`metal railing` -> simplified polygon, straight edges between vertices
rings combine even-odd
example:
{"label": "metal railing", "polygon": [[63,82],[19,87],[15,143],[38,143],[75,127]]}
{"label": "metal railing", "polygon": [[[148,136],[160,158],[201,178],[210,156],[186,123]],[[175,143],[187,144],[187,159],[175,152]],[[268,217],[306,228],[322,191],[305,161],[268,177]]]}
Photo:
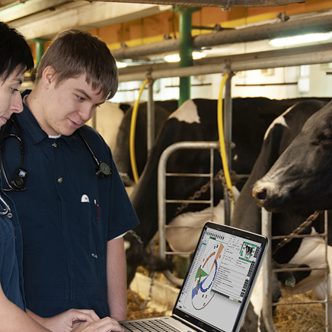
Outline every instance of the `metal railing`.
{"label": "metal railing", "polygon": [[[272,236],[272,225],[271,214],[264,209],[261,210],[262,230],[262,234],[268,237],[270,243],[263,265],[263,287],[264,291],[263,300],[263,317],[266,329],[270,332],[276,331],[273,323],[272,308],[276,306],[289,305],[302,305],[323,304],[325,307],[325,331],[327,332],[330,330],[329,319],[329,309],[331,304],[329,298],[329,276],[328,253],[328,225],[327,210],[324,214],[324,233],[297,235],[293,236],[293,238],[297,238],[320,237],[324,239],[325,243],[325,252],[323,253],[325,262],[324,266],[316,267],[312,268],[308,267],[290,267],[272,268],[272,250],[271,246],[272,240],[282,238],[279,236]],[[325,273],[326,291],[325,300],[316,300],[296,301],[284,303],[274,302],[272,300],[272,282],[272,273],[283,272],[312,271],[323,270]]]}
{"label": "metal railing", "polygon": [[[167,255],[176,255],[189,256],[192,252],[184,252],[170,251],[166,249],[166,232],[167,228],[183,228],[183,226],[172,226],[166,224],[166,208],[167,204],[179,204],[187,203],[194,204],[203,203],[210,206],[212,215],[214,188],[214,171],[213,167],[214,161],[214,151],[220,147],[217,142],[179,142],[168,147],[161,156],[158,168],[158,212],[159,234],[159,254],[161,258],[165,259]],[[327,255],[328,227],[327,213],[325,212],[324,233],[318,234],[295,235],[294,238],[315,237],[323,237],[325,241],[325,265],[322,267],[312,268],[300,267],[284,267],[276,269],[272,268],[272,256],[271,245],[269,246],[268,251],[264,259],[262,272],[263,274],[263,317],[266,328],[269,332],[275,331],[272,314],[272,307],[279,305],[284,305],[303,304],[303,305],[320,303],[325,305],[325,323],[326,331],[329,331],[329,327],[328,314],[331,303],[329,301],[329,282],[328,284],[329,271]],[[290,272],[299,271],[307,271],[309,270],[324,270],[327,290],[325,299],[321,301],[317,300],[302,302],[273,303],[272,298],[272,273],[286,271]],[[172,153],[182,149],[208,149],[210,152],[210,165],[208,173],[173,173],[167,172],[167,162]],[[210,181],[210,199],[199,200],[183,199],[168,199],[166,196],[166,181],[167,177],[182,177],[205,178]],[[280,239],[280,236],[272,237],[272,231],[271,214],[262,208],[262,233],[268,237],[270,245],[274,239]],[[177,277],[169,271],[165,271],[165,276],[174,284],[178,286],[182,285],[183,279]]]}
{"label": "metal railing", "polygon": [[[182,252],[166,251],[166,228],[176,228],[177,226],[166,225],[166,204],[208,204],[211,208],[211,217],[212,215],[214,188],[213,182],[214,180],[213,164],[214,166],[214,150],[219,149],[219,144],[216,142],[204,142],[180,142],[172,145],[165,149],[160,158],[158,169],[158,212],[159,234],[159,254],[161,258],[165,259],[167,255],[176,255],[189,256],[192,252]],[[209,149],[210,153],[210,165],[208,173],[173,173],[167,172],[167,163],[168,159],[172,153],[182,149]],[[210,198],[202,200],[202,199],[195,200],[185,199],[168,199],[166,196],[166,177],[190,177],[197,178],[199,177],[208,179],[210,182]],[[169,271],[165,271],[165,276],[173,283],[178,286],[182,285],[183,279],[178,278]]]}

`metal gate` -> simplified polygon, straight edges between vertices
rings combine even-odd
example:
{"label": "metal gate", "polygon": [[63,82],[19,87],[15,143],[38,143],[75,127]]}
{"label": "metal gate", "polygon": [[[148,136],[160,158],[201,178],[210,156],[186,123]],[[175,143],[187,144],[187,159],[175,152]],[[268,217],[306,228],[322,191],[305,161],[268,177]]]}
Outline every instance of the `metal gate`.
{"label": "metal gate", "polygon": [[[310,305],[319,303],[325,305],[325,331],[329,332],[329,320],[328,318],[329,308],[331,304],[329,301],[329,269],[327,256],[328,236],[328,225],[327,210],[324,214],[324,233],[297,235],[291,236],[294,238],[317,237],[323,238],[325,242],[325,252],[321,254],[324,255],[325,265],[321,267],[312,268],[300,267],[281,267],[276,269],[272,267],[272,253],[271,246],[272,240],[277,239],[281,240],[285,236],[272,236],[272,227],[271,214],[264,209],[261,210],[262,224],[262,234],[268,237],[270,244],[265,258],[263,264],[263,300],[263,316],[266,328],[270,332],[275,331],[272,315],[272,308],[276,306],[285,305]],[[272,301],[272,286],[271,282],[273,273],[282,272],[311,271],[316,270],[323,270],[325,273],[326,290],[325,300],[313,300],[302,302],[294,302],[280,303]]]}
{"label": "metal gate", "polygon": [[[213,169],[214,161],[214,150],[219,148],[219,144],[216,142],[179,142],[168,147],[162,154],[159,162],[158,171],[158,212],[159,234],[159,254],[161,258],[165,259],[167,255],[176,255],[189,256],[191,252],[178,252],[168,251],[166,248],[166,229],[172,227],[177,227],[166,225],[166,205],[169,204],[185,203],[196,204],[206,204],[213,208],[213,201],[214,187],[213,183],[214,179]],[[167,199],[166,194],[166,177],[177,177],[206,178],[210,183],[210,198],[207,200],[197,199],[199,200],[185,200]],[[167,162],[170,155],[174,152],[181,149],[209,149],[210,153],[210,165],[208,173],[171,173],[167,172]],[[170,271],[166,271],[165,274],[168,279],[173,283],[178,286],[182,285],[183,280],[174,276]],[[211,214],[212,216],[212,209]]]}
{"label": "metal gate", "polygon": [[[159,234],[159,254],[161,258],[165,259],[167,255],[176,255],[189,256],[192,252],[180,252],[168,251],[166,247],[166,228],[177,227],[166,225],[166,205],[179,203],[206,204],[213,208],[214,180],[213,163],[214,165],[214,150],[219,148],[218,142],[179,142],[168,147],[162,154],[159,162],[158,171],[158,212]],[[325,331],[329,330],[328,312],[330,304],[328,295],[329,293],[329,282],[328,284],[329,270],[327,257],[328,225],[327,214],[325,211],[325,216],[324,233],[313,235],[296,235],[295,237],[300,238],[316,236],[322,237],[325,241],[325,266],[317,268],[308,268],[284,267],[276,269],[272,269],[272,259],[271,246],[269,246],[268,251],[264,260],[262,272],[264,289],[263,296],[263,316],[266,327],[269,332],[275,331],[272,315],[272,306],[285,305],[301,304],[305,305],[321,303],[325,306]],[[289,271],[307,271],[309,270],[325,270],[325,277],[327,293],[325,299],[320,301],[316,300],[302,302],[272,303],[272,288],[271,281],[273,272]],[[184,200],[168,199],[166,196],[166,177],[201,177],[210,180],[210,199],[206,200]],[[210,165],[208,173],[173,173],[167,172],[167,163],[168,159],[172,153],[182,149],[208,149],[210,152]],[[271,228],[271,214],[262,208],[262,234],[268,237],[270,244],[275,239],[280,239],[280,237],[272,237]],[[183,280],[173,275],[170,271],[166,271],[165,275],[172,283],[178,286],[182,285]]]}

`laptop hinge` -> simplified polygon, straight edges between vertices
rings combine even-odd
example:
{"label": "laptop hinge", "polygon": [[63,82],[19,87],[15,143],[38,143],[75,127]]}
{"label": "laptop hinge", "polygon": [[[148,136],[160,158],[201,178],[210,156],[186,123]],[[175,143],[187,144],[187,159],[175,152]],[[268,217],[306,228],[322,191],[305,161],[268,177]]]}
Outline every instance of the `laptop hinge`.
{"label": "laptop hinge", "polygon": [[171,317],[177,320],[193,329],[193,330],[198,331],[205,332],[205,330],[201,329],[198,327],[192,324],[186,320],[185,320],[179,316],[178,316],[174,314],[172,314]]}

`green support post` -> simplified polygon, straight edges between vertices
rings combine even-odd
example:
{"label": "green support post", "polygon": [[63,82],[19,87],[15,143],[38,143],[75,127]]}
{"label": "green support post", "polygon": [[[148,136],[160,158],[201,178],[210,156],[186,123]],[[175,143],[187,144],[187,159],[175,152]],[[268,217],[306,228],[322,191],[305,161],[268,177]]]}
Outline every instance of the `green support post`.
{"label": "green support post", "polygon": [[44,45],[46,41],[45,39],[37,38],[33,40],[36,44],[36,65],[37,67],[39,63],[44,52]]}
{"label": "green support post", "polygon": [[[180,22],[179,26],[180,32],[180,48],[179,52],[180,56],[180,66],[185,67],[192,66],[193,64],[192,52],[193,48],[192,43],[192,37],[191,33],[192,27],[192,13],[195,9],[187,8],[177,8],[179,14]],[[184,102],[190,98],[191,80],[190,76],[186,77],[180,77],[180,85],[179,106]]]}

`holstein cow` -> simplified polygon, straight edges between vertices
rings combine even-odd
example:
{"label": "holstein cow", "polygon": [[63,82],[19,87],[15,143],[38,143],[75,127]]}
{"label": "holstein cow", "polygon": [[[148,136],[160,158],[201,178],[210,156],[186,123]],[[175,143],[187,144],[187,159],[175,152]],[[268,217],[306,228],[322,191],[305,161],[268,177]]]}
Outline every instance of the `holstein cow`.
{"label": "holstein cow", "polygon": [[[129,132],[133,108],[130,108],[125,114],[119,126],[119,130],[116,138],[116,142],[113,155],[119,172],[126,186],[133,184],[133,176],[130,162],[129,145]],[[136,123],[135,145],[137,168],[138,174],[141,174],[146,163],[147,157],[147,139],[146,141],[147,133],[147,103],[145,101],[139,105]],[[157,136],[162,126],[170,114],[177,109],[178,101],[176,100],[168,100],[164,101],[154,101],[155,125],[155,134]]]}
{"label": "holstein cow", "polygon": [[[328,167],[325,174],[323,167],[327,167],[327,163],[332,163],[332,154],[328,152],[328,139],[332,143],[332,104],[323,107],[327,100],[308,100],[296,104],[275,120],[267,131],[261,151],[254,166],[251,174],[241,192],[235,206],[232,222],[234,226],[257,232],[261,232],[261,224],[260,209],[256,203],[274,212],[272,216],[272,235],[286,235],[290,233],[305,220],[316,209],[331,208],[331,203],[324,205],[320,203],[324,196],[326,204],[332,192],[332,185],[328,192],[329,180],[323,177],[330,174]],[[272,244],[273,260],[278,264],[289,264],[290,266],[319,267],[324,264],[324,241],[319,238],[307,238],[306,240],[294,239],[282,247],[276,249],[280,240],[274,240]],[[325,273],[317,270],[312,272],[306,271],[290,273],[281,273],[277,276],[288,293],[298,293],[313,290],[316,297],[321,299],[324,295],[324,288],[321,283]],[[259,285],[255,289],[261,291],[254,293],[252,297],[256,313],[260,313],[262,297],[261,289]],[[315,231],[321,231],[322,222],[321,218],[310,227],[305,228],[301,234],[311,233]],[[319,199],[315,194],[315,189],[319,191]],[[332,253],[329,246],[329,259]],[[331,128],[329,137],[329,133],[327,128]],[[331,119],[326,119],[328,114]],[[252,193],[256,200],[252,197]]]}
{"label": "holstein cow", "polygon": [[[128,273],[128,283],[130,283],[135,273],[137,266],[147,264],[150,256],[144,253],[144,249],[156,233],[158,228],[157,193],[157,170],[160,157],[163,151],[171,144],[182,141],[217,141],[217,100],[195,99],[186,102],[167,119],[157,139],[141,177],[131,196],[132,201],[141,222],[134,233],[127,235],[126,239],[131,243],[127,251]],[[234,98],[233,103],[233,154],[232,167],[237,174],[249,174],[259,153],[264,134],[270,123],[279,115],[295,102],[291,100],[272,100],[265,98]],[[196,150],[182,150],[173,154],[168,160],[167,171],[172,172],[209,173],[209,151]],[[167,199],[187,199],[207,181],[201,178],[173,178],[167,178]],[[166,219],[167,225],[177,214],[178,204],[167,204]],[[207,205],[195,204],[190,204],[183,212],[203,210]],[[223,197],[222,186],[216,186],[215,195],[215,205]],[[220,170],[221,164],[218,152],[216,152],[214,168],[216,172]],[[183,234],[182,241],[187,237]]]}
{"label": "holstein cow", "polygon": [[[119,128],[127,111],[132,107],[130,104],[124,103],[115,103],[107,101],[99,106],[95,116],[95,123],[96,129],[103,137],[106,143],[107,143],[113,152],[114,148],[115,150],[116,140],[118,133]],[[91,120],[87,123],[92,126],[94,122]]]}

